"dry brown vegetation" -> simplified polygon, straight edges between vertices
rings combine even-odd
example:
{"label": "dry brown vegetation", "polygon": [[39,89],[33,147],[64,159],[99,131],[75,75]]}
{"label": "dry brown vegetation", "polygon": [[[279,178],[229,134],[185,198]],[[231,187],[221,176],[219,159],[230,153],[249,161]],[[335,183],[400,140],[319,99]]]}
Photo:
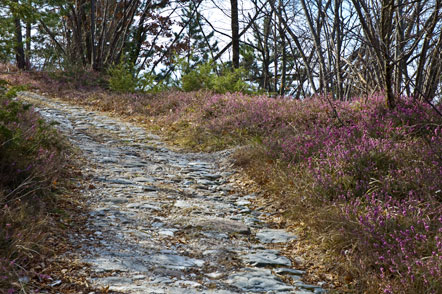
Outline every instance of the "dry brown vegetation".
{"label": "dry brown vegetation", "polygon": [[[86,210],[75,193],[78,188],[74,181],[78,180],[73,151],[67,142],[50,126],[43,122],[37,113],[28,104],[14,100],[16,88],[2,81],[0,88],[0,293],[29,293],[29,291],[42,291],[55,292],[51,284],[58,280],[63,282],[64,293],[78,293],[79,289],[87,288],[82,280],[71,278],[66,274],[75,264],[59,258],[70,247],[66,232],[78,229],[84,222],[80,212]],[[66,272],[61,271],[60,267],[65,267]]]}

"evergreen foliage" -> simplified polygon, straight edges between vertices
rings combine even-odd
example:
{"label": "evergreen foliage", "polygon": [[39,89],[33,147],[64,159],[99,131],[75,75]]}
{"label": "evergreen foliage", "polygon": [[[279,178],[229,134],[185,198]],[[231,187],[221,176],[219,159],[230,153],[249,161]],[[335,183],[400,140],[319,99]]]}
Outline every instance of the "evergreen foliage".
{"label": "evergreen foliage", "polygon": [[190,1],[187,7],[182,10],[182,15],[181,24],[187,24],[184,39],[186,46],[185,58],[187,66],[184,70],[184,73],[188,73],[198,65],[207,62],[213,58],[213,54],[216,54],[218,50],[218,41],[212,41],[214,37],[214,32],[207,33],[204,31],[202,17],[199,11],[194,12],[196,6],[194,2]]}
{"label": "evergreen foliage", "polygon": [[129,67],[127,63],[121,62],[119,64],[109,68],[108,73],[110,75],[109,82],[109,87],[112,91],[121,92],[133,92],[136,90],[138,82],[137,78],[135,76],[134,70]]}
{"label": "evergreen foliage", "polygon": [[[207,90],[211,90],[217,93],[238,92],[249,93],[252,91],[252,87],[245,82],[246,74],[246,70],[242,67],[235,69],[228,67],[224,67],[218,68],[218,66],[212,62],[209,62],[199,65],[193,70],[183,74],[181,78],[181,87],[183,91],[187,92],[200,90],[202,89]],[[186,68],[186,64],[184,61],[182,67]],[[220,72],[219,76],[216,72]]]}

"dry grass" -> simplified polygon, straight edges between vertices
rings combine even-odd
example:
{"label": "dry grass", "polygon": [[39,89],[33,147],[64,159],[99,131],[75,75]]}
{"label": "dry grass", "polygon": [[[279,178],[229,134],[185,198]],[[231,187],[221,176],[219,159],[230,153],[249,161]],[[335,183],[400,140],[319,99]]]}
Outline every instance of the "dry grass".
{"label": "dry grass", "polygon": [[[1,84],[0,91],[0,279],[0,293],[28,293],[46,290],[50,293],[58,292],[51,284],[64,275],[57,270],[57,263],[52,259],[68,250],[69,245],[67,232],[84,223],[79,213],[79,209],[85,209],[78,201],[78,197],[71,193],[75,187],[70,180],[75,178],[75,162],[72,157],[74,153],[67,141],[60,136],[53,128],[44,123],[34,111],[25,104],[13,99],[14,88]],[[78,293],[78,289],[86,287],[72,282],[68,288],[77,289],[70,293]]]}

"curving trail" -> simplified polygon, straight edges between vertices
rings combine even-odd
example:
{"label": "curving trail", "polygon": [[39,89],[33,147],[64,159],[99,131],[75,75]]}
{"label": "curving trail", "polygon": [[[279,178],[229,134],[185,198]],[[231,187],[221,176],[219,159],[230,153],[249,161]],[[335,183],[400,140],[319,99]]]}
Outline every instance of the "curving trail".
{"label": "curving trail", "polygon": [[135,125],[98,112],[94,112],[24,91],[19,97],[36,105],[36,109],[48,120],[57,122],[57,128],[69,138],[72,144],[80,149],[89,164],[82,167],[82,173],[89,178],[89,188],[82,191],[87,197],[90,211],[87,234],[72,234],[72,242],[79,247],[77,254],[85,262],[91,264],[91,274],[87,280],[96,287],[109,287],[109,291],[121,293],[281,293],[326,293],[318,286],[305,284],[301,281],[303,272],[292,268],[292,261],[276,250],[297,237],[285,231],[268,229],[262,220],[265,216],[263,212],[251,210],[248,206],[256,195],[240,195],[235,192],[235,187],[229,183],[229,178],[234,172],[229,165],[229,151],[214,153],[182,153],[173,151],[156,136]]}

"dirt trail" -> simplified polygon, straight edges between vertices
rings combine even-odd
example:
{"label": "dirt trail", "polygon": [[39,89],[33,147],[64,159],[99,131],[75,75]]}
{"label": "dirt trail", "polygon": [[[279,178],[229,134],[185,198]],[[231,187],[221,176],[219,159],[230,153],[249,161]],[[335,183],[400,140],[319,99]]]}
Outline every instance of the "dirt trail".
{"label": "dirt trail", "polygon": [[72,242],[79,245],[76,254],[81,260],[91,265],[92,273],[87,281],[99,288],[108,286],[110,291],[129,293],[292,293],[302,294],[326,292],[321,287],[302,283],[302,271],[293,268],[292,261],[278,252],[278,247],[297,238],[293,234],[280,230],[268,229],[263,221],[265,213],[260,210],[252,210],[248,207],[256,196],[238,194],[229,182],[229,178],[234,172],[228,163],[229,151],[214,153],[183,153],[172,151],[159,137],[146,132],[143,128],[103,114],[50,99],[33,93],[25,92],[20,97],[33,103],[46,120],[57,122],[57,126],[83,154],[89,163],[82,167],[82,173],[89,179],[89,188],[82,191],[87,197],[90,213],[87,228],[92,233],[71,235]]}

